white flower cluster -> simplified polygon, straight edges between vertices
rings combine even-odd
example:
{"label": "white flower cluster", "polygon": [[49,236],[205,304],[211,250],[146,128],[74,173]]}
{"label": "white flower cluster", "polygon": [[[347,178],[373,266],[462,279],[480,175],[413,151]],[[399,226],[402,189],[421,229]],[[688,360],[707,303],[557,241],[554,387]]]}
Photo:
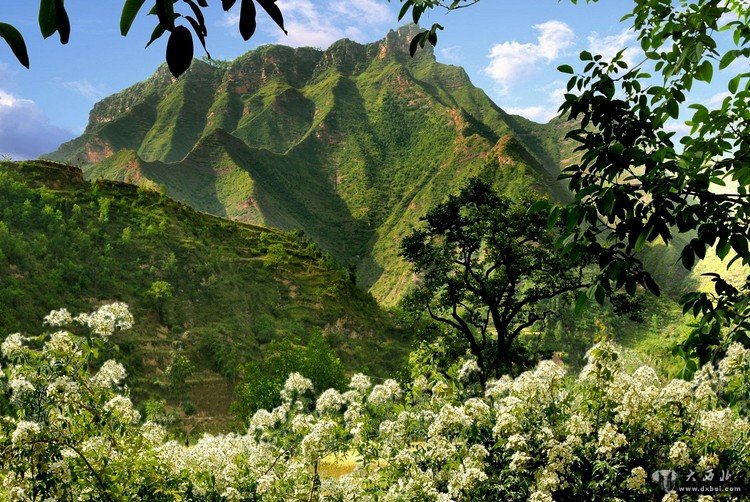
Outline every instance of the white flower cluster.
{"label": "white flower cluster", "polygon": [[114,303],[105,305],[93,312],[88,314],[81,314],[75,317],[75,321],[90,328],[93,333],[106,339],[114,333],[116,329],[120,329],[124,330],[132,328],[134,320],[127,305],[121,302]]}
{"label": "white flower cluster", "polygon": [[3,356],[7,358],[12,358],[19,354],[23,350],[24,338],[18,333],[7,336],[0,346],[0,350]]}
{"label": "white flower cluster", "polygon": [[60,327],[68,325],[72,323],[73,319],[71,313],[65,308],[60,309],[51,311],[44,319],[44,324],[48,325],[52,327]]}
{"label": "white flower cluster", "polygon": [[[659,500],[664,491],[648,474],[660,469],[693,469],[702,474],[719,468],[739,474],[750,472],[750,459],[741,448],[750,443],[750,425],[746,416],[720,403],[716,389],[722,375],[743,376],[731,386],[748,381],[744,350],[732,349],[716,371],[704,367],[692,381],[662,382],[651,367],[625,372],[617,347],[609,342],[598,343],[589,351],[587,365],[577,377],[566,380],[563,368],[550,360],[540,363],[533,371],[488,382],[483,394],[476,385],[433,372],[403,386],[391,379],[374,386],[368,376],[354,375],[346,392],[327,389],[312,403],[312,382],[296,372],[288,377],[281,392],[282,404],[275,409],[256,411],[245,434],[205,435],[192,445],[167,440],[164,428],[149,422],[139,426],[140,416],[129,399],[118,393],[126,372],[123,366],[110,359],[92,377],[85,366],[56,363],[62,353],[84,351],[87,345],[68,332],[53,333],[41,351],[23,347],[23,340],[15,339],[8,344],[9,353],[25,352],[8,370],[11,396],[35,396],[10,402],[21,418],[0,417],[0,437],[16,460],[0,468],[3,495],[37,493],[63,500],[95,500],[104,498],[96,479],[83,467],[81,456],[125,499],[159,498],[152,489],[172,494],[175,499],[228,500],[308,500],[312,497],[329,500],[428,500],[441,502],[480,500],[588,500],[593,497],[620,500]],[[326,475],[324,466],[344,458],[355,459],[354,469],[337,476]],[[43,473],[44,485],[31,477],[31,473]],[[475,370],[469,364],[464,377]]]}
{"label": "white flower cluster", "polygon": [[91,382],[95,385],[107,388],[119,385],[123,381],[126,376],[126,370],[121,364],[113,360],[107,360],[102,365],[96,374],[91,377]]}

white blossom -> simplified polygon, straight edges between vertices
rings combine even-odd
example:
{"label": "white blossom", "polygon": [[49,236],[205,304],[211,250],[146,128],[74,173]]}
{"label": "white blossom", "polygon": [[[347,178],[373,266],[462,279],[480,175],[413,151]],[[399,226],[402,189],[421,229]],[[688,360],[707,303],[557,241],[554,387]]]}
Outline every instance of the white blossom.
{"label": "white blossom", "polygon": [[70,313],[65,307],[61,309],[51,311],[44,319],[44,323],[52,327],[59,327],[64,326],[69,324],[73,321],[72,317]]}

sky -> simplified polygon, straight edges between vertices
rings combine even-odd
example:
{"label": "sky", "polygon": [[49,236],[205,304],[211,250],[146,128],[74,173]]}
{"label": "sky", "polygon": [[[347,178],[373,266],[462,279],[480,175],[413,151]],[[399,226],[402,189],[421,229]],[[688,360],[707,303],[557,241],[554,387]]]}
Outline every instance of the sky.
{"label": "sky", "polygon": [[[0,21],[15,25],[25,36],[32,67],[27,70],[16,61],[8,48],[0,39],[0,153],[16,159],[31,158],[55,150],[60,144],[83,133],[91,109],[96,102],[150,76],[163,61],[167,36],[144,49],[156,21],[144,7],[126,38],[119,34],[119,18],[124,0],[67,0],[72,27],[70,44],[62,46],[56,34],[45,41],[40,34],[37,19],[37,0],[7,0],[0,15]],[[536,0],[514,1],[484,0],[469,8],[451,12],[437,11],[422,20],[423,26],[438,22],[444,25],[435,54],[439,61],[464,67],[475,85],[482,88],[502,109],[542,123],[553,117],[562,100],[566,77],[555,70],[560,64],[578,65],[577,53],[587,50],[609,56],[627,46],[626,59],[639,60],[640,50],[633,34],[620,19],[633,2],[622,0],[575,5],[565,0]],[[284,15],[288,36],[278,29],[259,8],[257,34],[248,42],[243,41],[238,32],[239,3],[228,13],[223,12],[219,0],[210,0],[206,13],[208,50],[215,59],[233,59],[260,45],[271,43],[324,48],[342,37],[366,43],[382,39],[389,30],[398,28],[398,1],[376,0],[281,0],[277,2]],[[711,85],[697,86],[691,99],[705,103],[720,102],[728,80],[719,74]],[[687,130],[683,122],[670,125],[678,133]]]}

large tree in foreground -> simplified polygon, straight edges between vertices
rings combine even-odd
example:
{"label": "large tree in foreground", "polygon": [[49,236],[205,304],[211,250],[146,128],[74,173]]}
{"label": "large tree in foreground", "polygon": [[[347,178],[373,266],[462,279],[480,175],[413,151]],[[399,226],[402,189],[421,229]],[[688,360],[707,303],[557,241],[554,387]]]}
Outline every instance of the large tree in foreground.
{"label": "large tree in foreground", "polygon": [[480,367],[484,380],[492,374],[499,376],[512,370],[511,356],[514,343],[523,330],[553,314],[545,305],[545,301],[584,288],[582,260],[573,261],[555,251],[556,232],[548,229],[548,221],[538,213],[529,213],[528,208],[536,200],[531,194],[512,201],[496,193],[489,184],[475,178],[471,180],[461,192],[433,208],[424,219],[426,225],[403,240],[401,248],[402,256],[410,262],[418,276],[416,289],[412,294],[412,301],[426,309],[432,319],[453,328],[465,338]]}

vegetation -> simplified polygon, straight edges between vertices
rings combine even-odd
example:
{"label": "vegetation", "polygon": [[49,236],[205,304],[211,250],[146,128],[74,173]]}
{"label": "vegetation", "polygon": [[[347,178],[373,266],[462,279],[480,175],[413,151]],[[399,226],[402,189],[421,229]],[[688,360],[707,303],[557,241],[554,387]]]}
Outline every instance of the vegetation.
{"label": "vegetation", "polygon": [[[549,360],[513,379],[508,376],[489,382],[486,391],[478,382],[476,360],[458,361],[443,374],[434,371],[402,386],[392,379],[376,385],[362,373],[352,377],[346,392],[328,389],[313,400],[313,382],[295,372],[283,384],[280,406],[253,414],[247,433],[203,437],[191,446],[167,439],[164,429],[152,422],[144,422],[123,391],[125,369],[112,359],[95,366],[92,347],[107,345],[113,324],[81,336],[70,333],[72,319],[66,311],[56,311],[46,318],[52,332],[26,339],[14,334],[2,344],[3,371],[0,384],[8,387],[10,399],[0,421],[0,476],[6,500],[52,498],[66,500],[89,497],[105,500],[307,500],[330,499],[441,500],[491,500],[572,501],[605,498],[678,500],[678,493],[699,490],[710,480],[711,496],[734,497],[746,487],[750,465],[744,446],[750,441],[747,401],[750,390],[750,351],[735,342],[716,368],[708,364],[690,380],[661,381],[651,367],[643,366],[632,372],[624,371],[621,353],[610,341],[601,341],[588,350],[586,367],[574,378],[566,379],[565,370]],[[346,456],[353,456],[355,469],[340,477],[328,475],[327,465]],[[109,320],[110,307],[88,318]],[[113,312],[127,313],[120,305]]]}
{"label": "vegetation", "polygon": [[425,51],[410,59],[407,48],[416,26],[407,26],[388,34],[383,41],[364,45],[343,39],[324,51],[263,45],[222,68],[198,62],[175,84],[163,66],[152,77],[96,104],[84,134],[48,156],[52,159],[81,165],[88,179],[104,178],[164,189],[167,195],[213,215],[289,230],[300,229],[345,266],[356,266],[358,283],[387,305],[396,305],[412,281],[408,264],[399,257],[398,244],[430,209],[469,178],[479,175],[511,198],[532,187],[561,201],[570,196],[556,180],[560,170],[559,157],[547,152],[565,136],[559,125],[531,127],[523,118],[506,115],[482,91],[473,86],[462,68],[437,63],[432,53]]}
{"label": "vegetation", "polygon": [[430,210],[425,218],[426,228],[416,230],[402,241],[402,254],[412,264],[417,275],[417,284],[411,302],[428,311],[431,318],[456,330],[464,337],[478,363],[483,382],[493,372],[496,378],[512,371],[514,344],[523,331],[556,314],[547,304],[551,300],[586,287],[583,275],[585,260],[571,261],[555,251],[556,234],[547,228],[547,219],[538,214],[527,214],[535,198],[529,196],[513,201],[499,196],[487,183],[474,178],[458,194]]}
{"label": "vegetation", "polygon": [[[364,367],[383,376],[398,369],[410,342],[370,297],[351,285],[346,270],[338,266],[312,243],[293,234],[239,224],[201,214],[154,191],[113,182],[85,182],[76,168],[37,162],[0,164],[0,329],[8,333],[29,333],[43,313],[64,304],[77,311],[89,310],[104,301],[128,301],[139,320],[132,330],[116,337],[108,355],[120,358],[131,375],[130,384],[136,399],[159,395],[177,406],[186,397],[170,391],[167,371],[175,351],[187,357],[195,367],[189,398],[198,405],[199,429],[213,416],[213,427],[227,427],[232,384],[241,365],[261,356],[271,341],[292,336],[303,346],[311,340],[310,333],[322,330],[336,339],[335,352],[347,372]],[[282,258],[274,264],[267,261],[270,250]],[[350,331],[363,334],[359,339],[349,338]]]}
{"label": "vegetation", "polygon": [[[564,171],[576,200],[562,211],[554,210],[553,217],[562,219],[568,227],[564,250],[575,257],[585,251],[599,255],[600,283],[588,293],[600,301],[611,291],[623,288],[632,296],[639,285],[658,295],[661,289],[639,255],[647,243],[661,242],[681,245],[681,263],[688,271],[714,247],[720,260],[750,264],[748,187],[750,183],[748,135],[750,74],[743,65],[750,56],[750,6],[742,0],[685,0],[673,8],[658,0],[635,2],[632,12],[623,19],[630,21],[646,57],[631,68],[624,59],[624,48],[610,60],[584,50],[579,56],[585,68],[578,73],[570,64],[558,67],[561,72],[571,75],[561,112],[576,125],[566,136],[576,142],[581,160]],[[687,361],[709,362],[736,340],[750,347],[750,274],[733,284],[716,272],[710,272],[713,292],[693,291],[681,297],[684,312],[693,312],[699,324],[678,350]],[[689,99],[695,84],[712,82],[715,68],[730,72],[725,99],[713,109]],[[456,0],[451,2],[402,0],[401,17],[411,10],[415,23],[426,10],[441,7],[451,10],[473,6],[478,1]],[[693,110],[687,124],[692,129],[676,144],[667,124],[684,116],[684,106]],[[424,44],[422,31],[412,41]],[[725,41],[719,39],[721,31],[729,35]],[[433,28],[430,43],[437,43]]]}

